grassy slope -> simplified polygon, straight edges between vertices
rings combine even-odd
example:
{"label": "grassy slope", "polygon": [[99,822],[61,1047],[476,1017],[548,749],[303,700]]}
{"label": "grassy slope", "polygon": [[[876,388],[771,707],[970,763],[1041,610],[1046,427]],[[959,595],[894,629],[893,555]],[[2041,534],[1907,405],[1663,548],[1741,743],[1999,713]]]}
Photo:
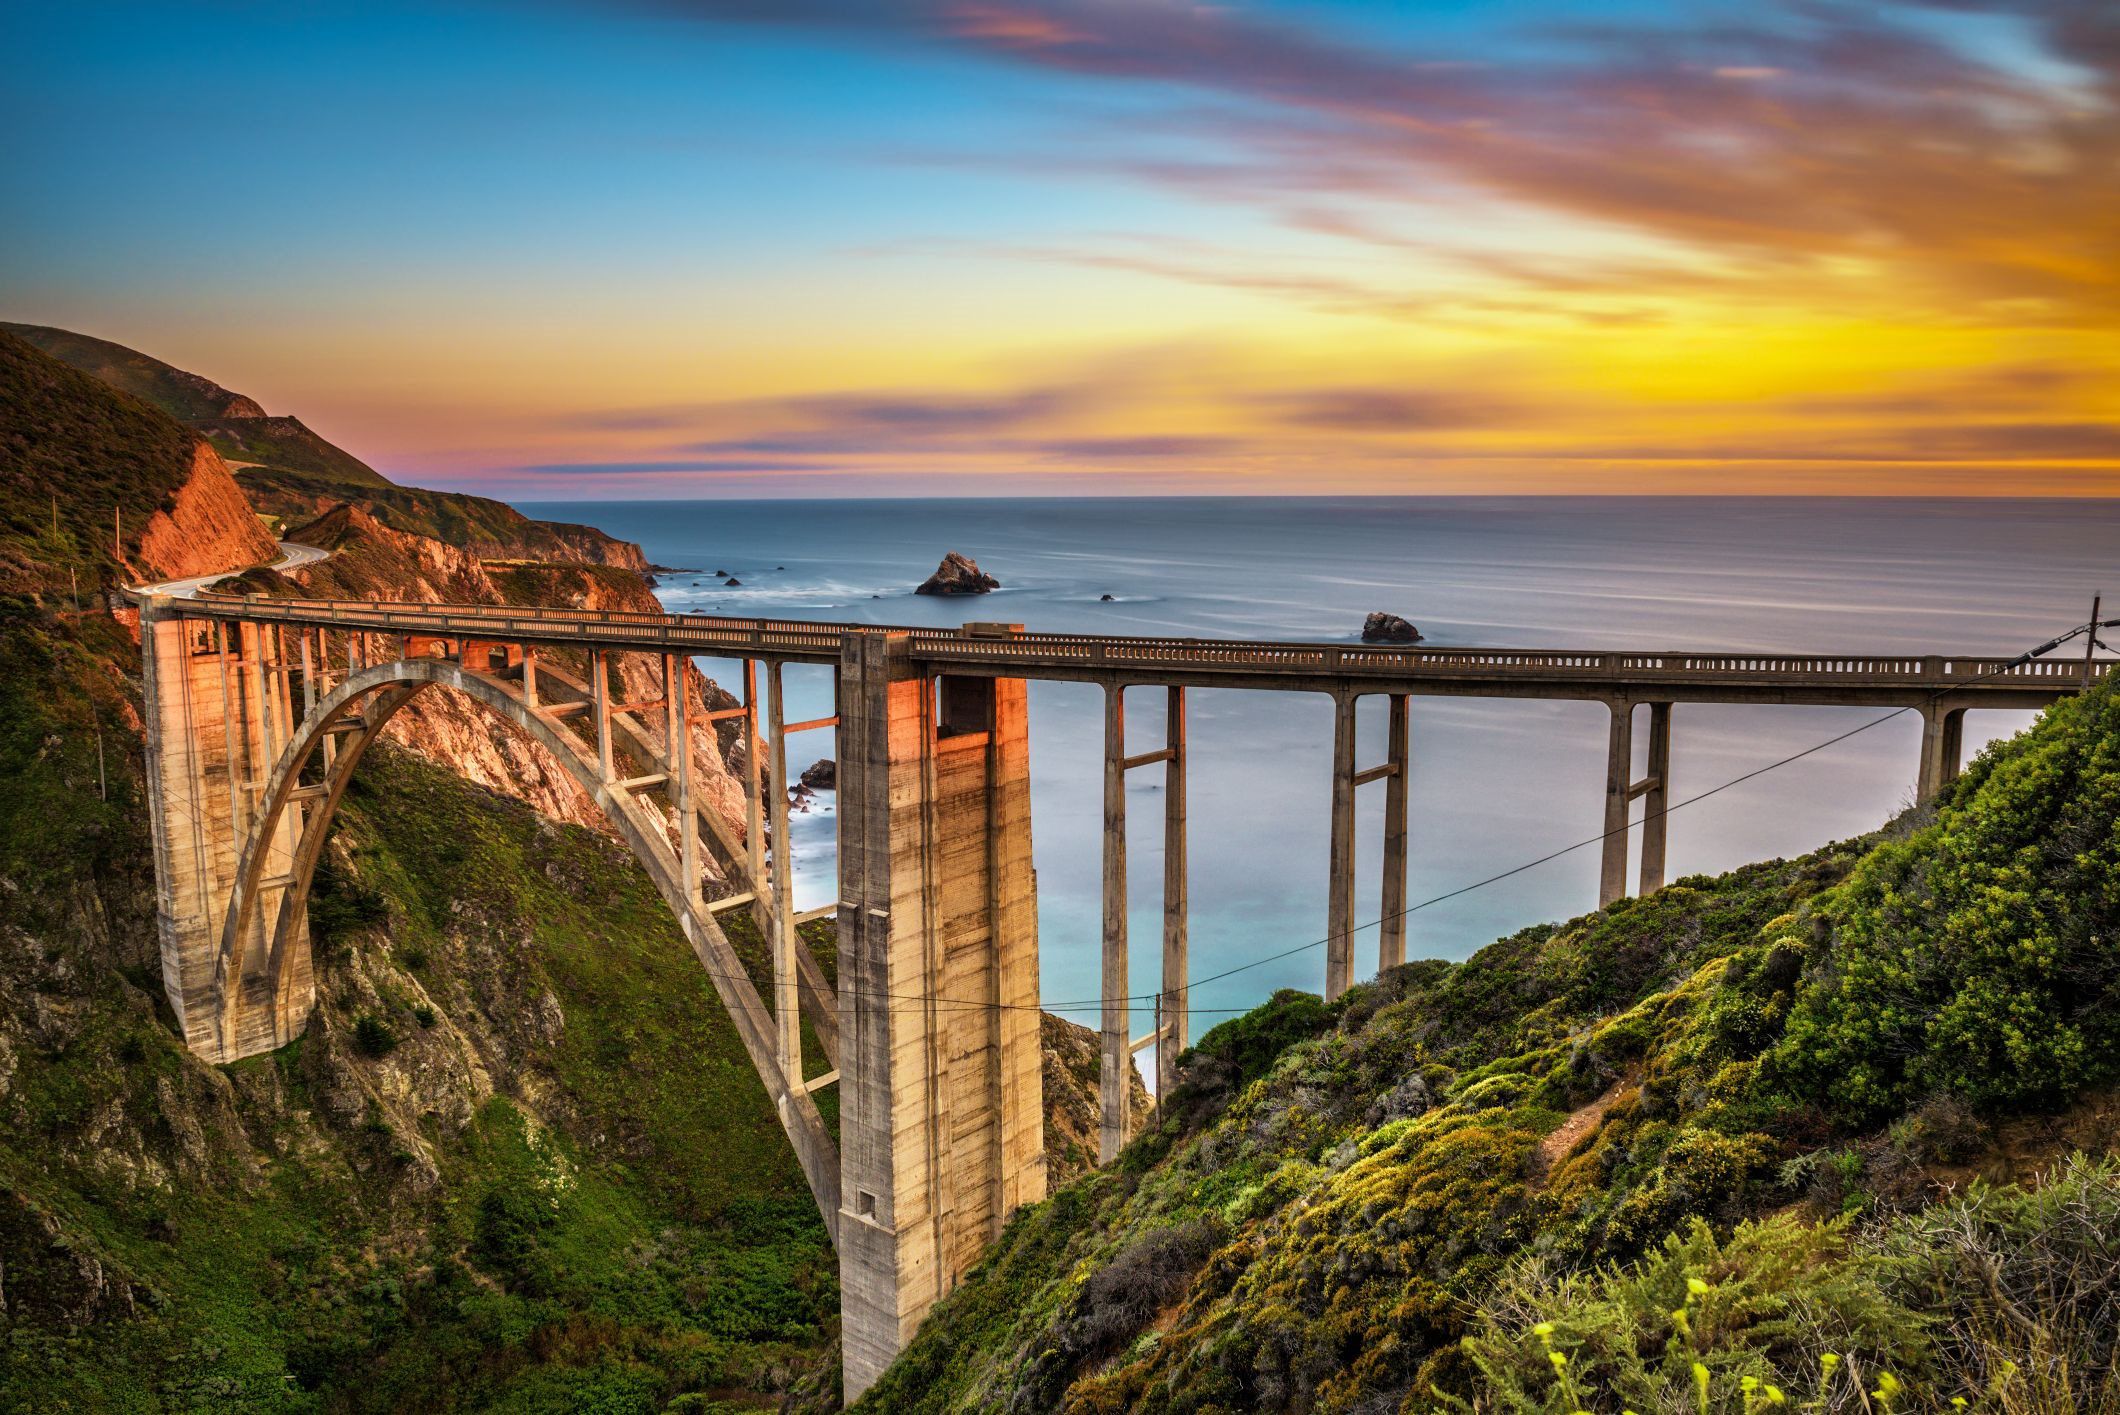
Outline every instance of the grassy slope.
{"label": "grassy slope", "polygon": [[397,485],[290,416],[225,417],[231,402],[256,406],[217,383],[115,343],[51,327],[0,323],[0,338],[20,337],[48,356],[156,408],[207,438],[227,460],[255,465],[239,468],[239,478],[257,508],[290,526],[305,522],[339,501],[356,503],[390,527],[498,556],[565,561],[579,560],[580,549],[567,543],[608,539],[593,528],[533,521],[506,504],[486,498]]}
{"label": "grassy slope", "polygon": [[190,474],[195,434],[153,407],[107,387],[0,330],[0,583],[65,593],[68,568],[77,570],[83,594],[108,582],[116,567],[112,556],[113,510],[123,511],[129,544]]}
{"label": "grassy slope", "polygon": [[[2056,1401],[1990,1399],[2010,1410],[2120,1402],[2107,1300],[2055,1280],[2031,1309],[2077,1366],[2059,1379],[2031,1337],[1987,1349],[1909,1338],[1910,1331],[1995,1329],[1995,1302],[1939,1275],[1966,1271],[1936,1235],[1980,1224],[1939,1220],[1926,1240],[1886,1225],[1866,1243],[1902,1243],[1893,1273],[1933,1272],[1878,1307],[1882,1268],[1852,1272],[1839,1230],[1740,1231],[1734,1256],[1715,1246],[1739,1222],[1782,1209],[1810,1220],[1912,1214],[1983,1162],[2010,1179],[2080,1143],[2101,1150],[2120,1136],[2111,1106],[2065,1122],[2034,1119],[2120,1080],[2120,702],[2108,684],[1977,763],[1932,821],[1903,823],[1892,836],[1672,887],[1559,928],[1531,929],[1457,966],[1414,964],[1332,1006],[1293,994],[1203,1037],[1165,1122],[1117,1164],[1019,1217],[979,1273],[942,1305],[863,1408],[881,1411],[1422,1411],[1454,1397],[1482,1409],[1575,1409],[1527,1326],[1540,1314],[1586,1346],[1581,1368],[1647,1408],[1695,1409],[1690,1346],[1674,1336],[1669,1311],[1689,1301],[1685,1278],[1709,1275],[1728,1311],[1699,1343],[1715,1410],[1742,1408],[1742,1373],[1854,1409],[1857,1388],[1818,1382],[1819,1342],[1837,1342],[1857,1369],[1893,1368],[1921,1408],[2000,1377],[2005,1358],[2061,1381]],[[2077,1245],[2056,1268],[2120,1283],[2120,1173],[2079,1185]],[[1650,1256],[1663,1266],[1627,1300],[1561,1283],[1557,1275]],[[1652,1382],[1624,1386],[1618,1345],[1676,1365]],[[1993,1244],[2004,1255],[2060,1244],[2055,1228]],[[1738,1317],[1748,1270],[1773,1280]],[[1620,1342],[1614,1312],[1654,1318]],[[1788,1297],[1804,1297],[1810,1328],[1790,1316]]]}
{"label": "grassy slope", "polygon": [[214,382],[112,342],[56,328],[18,323],[0,323],[0,328],[30,343],[46,354],[159,409],[180,422],[219,418],[237,396]]}
{"label": "grassy slope", "polygon": [[388,482],[366,464],[312,432],[293,417],[226,417],[230,404],[256,405],[212,381],[115,343],[56,328],[19,324],[0,325],[52,357],[154,406],[205,436],[225,458],[284,468],[292,474],[359,486],[389,486]]}

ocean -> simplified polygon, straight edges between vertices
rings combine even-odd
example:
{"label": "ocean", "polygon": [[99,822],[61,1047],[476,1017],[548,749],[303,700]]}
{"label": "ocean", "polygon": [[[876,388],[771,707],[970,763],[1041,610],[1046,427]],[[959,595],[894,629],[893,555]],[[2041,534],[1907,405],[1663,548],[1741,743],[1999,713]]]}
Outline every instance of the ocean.
{"label": "ocean", "polygon": [[[1016,621],[1036,630],[1355,641],[1368,611],[1402,613],[1434,644],[1774,652],[2018,653],[2086,620],[2094,592],[2120,614],[2120,502],[1592,498],[1119,498],[526,503],[526,514],[595,524],[680,572],[661,576],[660,597],[674,611],[952,627],[967,620]],[[1195,690],[1190,695],[1192,960],[1196,977],[1242,968],[1195,991],[1195,1033],[1285,987],[1322,988],[1324,938],[1331,706],[1324,695]],[[1426,901],[1599,833],[1608,713],[1598,704],[1414,698],[1409,900]],[[1832,748],[1672,814],[1669,879],[1792,854],[1873,829],[1912,800],[1920,720],[1907,712]],[[1095,685],[1040,683],[1031,687],[1033,801],[1044,995],[1057,1011],[1094,1026],[1099,963],[1102,693]],[[1682,799],[1883,715],[1878,709],[1678,706],[1673,715],[1672,790]],[[1595,906],[1598,850],[1593,846],[1412,914],[1408,956],[1458,959],[1531,923],[1568,918]],[[1153,992],[1160,967],[1161,773],[1130,774],[1131,992]],[[802,907],[834,897],[834,820],[828,793],[792,829]],[[950,549],[972,557],[1004,587],[985,597],[940,600],[911,593]],[[1378,917],[1382,787],[1361,791],[1358,921]],[[829,670],[789,667],[790,714],[799,719],[831,713]],[[1161,746],[1163,693],[1143,688],[1127,698],[1130,751]],[[2028,723],[2028,714],[1985,710],[1967,716],[1967,753]],[[1385,702],[1364,700],[1360,765],[1380,758]],[[827,732],[790,739],[791,772],[831,753]],[[1357,975],[1375,970],[1374,929],[1357,936]],[[733,665],[701,658],[702,671],[730,685]]]}

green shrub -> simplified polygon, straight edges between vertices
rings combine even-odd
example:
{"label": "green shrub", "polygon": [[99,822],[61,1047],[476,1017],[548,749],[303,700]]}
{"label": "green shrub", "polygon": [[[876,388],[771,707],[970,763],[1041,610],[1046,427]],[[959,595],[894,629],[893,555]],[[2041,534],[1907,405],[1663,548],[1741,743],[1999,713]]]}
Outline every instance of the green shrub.
{"label": "green shrub", "polygon": [[1779,1218],[1741,1226],[1724,1242],[1698,1219],[1634,1267],[1566,1277],[1539,1260],[1521,1262],[1499,1283],[1462,1347],[1476,1378],[1449,1402],[1457,1409],[1545,1414],[1583,1409],[1749,1411],[1771,1405],[1770,1387],[1792,1404],[1851,1392],[1850,1377],[1912,1369],[1929,1350],[1923,1318],[1885,1296],[1879,1282],[1891,1262],[1865,1250],[1851,1250],[1844,1226]]}
{"label": "green shrub", "polygon": [[355,1050],[366,1057],[379,1058],[388,1054],[398,1046],[398,1039],[394,1031],[386,1022],[370,1013],[365,1013],[356,1019],[353,1029],[352,1038]]}
{"label": "green shrub", "polygon": [[1957,1096],[1985,1114],[2056,1104],[2120,1071],[2120,783],[2120,700],[2110,679],[2090,694],[2054,705],[2038,729],[1979,761],[1930,824],[1904,841],[1881,846],[1816,907],[1830,937],[1814,958],[1769,1072],[1795,1096],[1820,1101],[1850,1123],[1878,1121],[1931,1094]]}

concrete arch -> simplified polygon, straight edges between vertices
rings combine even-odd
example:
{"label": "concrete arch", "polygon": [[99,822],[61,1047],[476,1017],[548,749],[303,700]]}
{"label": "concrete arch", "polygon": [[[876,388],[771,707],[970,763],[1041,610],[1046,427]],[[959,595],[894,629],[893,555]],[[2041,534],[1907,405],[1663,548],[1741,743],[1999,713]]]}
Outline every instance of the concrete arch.
{"label": "concrete arch", "polygon": [[[266,782],[243,845],[223,925],[215,975],[223,1038],[235,1034],[243,1007],[255,1004],[242,985],[258,902],[285,812],[299,801],[315,802],[302,813],[277,919],[273,923],[265,972],[276,1014],[307,958],[306,904],[322,846],[352,773],[392,716],[430,687],[447,687],[519,728],[557,759],[609,819],[664,898],[721,998],[793,1144],[816,1202],[837,1244],[840,1177],[837,1147],[800,1078],[785,1075],[777,1059],[774,1022],[729,942],[699,898],[689,896],[662,821],[631,792],[604,778],[595,758],[548,712],[525,701],[507,682],[449,660],[405,657],[370,667],[340,682],[298,723]],[[331,737],[346,731],[320,783],[302,786],[300,776]]]}

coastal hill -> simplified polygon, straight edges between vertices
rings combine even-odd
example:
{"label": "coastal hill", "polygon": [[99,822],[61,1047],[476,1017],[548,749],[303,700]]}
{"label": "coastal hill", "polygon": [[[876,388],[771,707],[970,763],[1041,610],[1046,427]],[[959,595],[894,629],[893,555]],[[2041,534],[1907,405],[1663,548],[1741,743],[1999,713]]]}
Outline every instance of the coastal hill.
{"label": "coastal hill", "polygon": [[596,564],[638,571],[649,568],[638,547],[586,526],[532,520],[504,503],[476,496],[399,486],[290,416],[269,416],[256,401],[210,380],[109,341],[45,326],[0,323],[1,327],[48,354],[160,409],[202,435],[234,467],[255,508],[289,527],[309,522],[339,504],[356,505],[393,530],[440,540],[481,558]]}
{"label": "coastal hill", "polygon": [[135,397],[118,393],[0,330],[0,549],[0,582],[44,594],[91,597],[119,583],[183,577],[272,559],[277,551],[215,450],[198,435]]}
{"label": "coastal hill", "polygon": [[880,1412],[1208,1412],[1953,1410],[2044,1412],[2120,1410],[2120,937],[2120,694],[2110,680],[1985,753],[1941,799],[1862,839],[1715,877],[1695,877],[1559,926],[1533,927],[1458,964],[1411,963],[1332,1004],[1289,992],[1201,1037],[1158,1124],[1112,1164],[1022,1215],[856,1409]]}
{"label": "coastal hill", "polygon": [[177,368],[119,344],[70,331],[30,324],[0,323],[0,327],[56,358],[159,409],[203,434],[228,461],[279,468],[335,485],[388,486],[388,481],[365,464],[322,438],[292,417],[271,417],[255,400],[227,389],[207,377]]}

